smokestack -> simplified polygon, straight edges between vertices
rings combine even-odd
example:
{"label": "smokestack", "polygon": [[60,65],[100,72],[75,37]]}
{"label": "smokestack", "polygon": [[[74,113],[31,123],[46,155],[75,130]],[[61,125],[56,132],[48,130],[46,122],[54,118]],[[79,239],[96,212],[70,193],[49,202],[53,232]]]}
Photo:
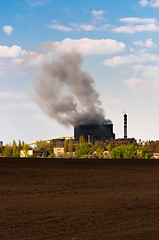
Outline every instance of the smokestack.
{"label": "smokestack", "polygon": [[124,114],[124,137],[126,140],[127,136],[127,114]]}

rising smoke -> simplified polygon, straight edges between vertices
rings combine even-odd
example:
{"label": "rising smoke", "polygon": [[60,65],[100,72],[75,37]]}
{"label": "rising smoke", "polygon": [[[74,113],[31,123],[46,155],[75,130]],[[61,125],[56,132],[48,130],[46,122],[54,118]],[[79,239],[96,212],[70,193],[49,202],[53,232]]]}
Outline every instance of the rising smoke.
{"label": "rising smoke", "polygon": [[60,57],[58,60],[43,64],[42,72],[41,72],[34,87],[34,97],[39,106],[44,110],[46,114],[55,119],[61,124],[67,126],[71,125],[76,126],[86,124],[108,124],[112,122],[105,119],[98,92],[94,89],[94,81],[90,74],[82,70],[82,56],[78,53],[73,52]]}

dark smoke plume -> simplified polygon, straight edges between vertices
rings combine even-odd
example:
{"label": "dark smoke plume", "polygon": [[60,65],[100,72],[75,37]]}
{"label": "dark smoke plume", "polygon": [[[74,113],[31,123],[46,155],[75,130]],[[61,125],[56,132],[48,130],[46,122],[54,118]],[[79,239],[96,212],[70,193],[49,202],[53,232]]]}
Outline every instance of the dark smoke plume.
{"label": "dark smoke plume", "polygon": [[43,69],[34,88],[35,98],[36,101],[43,110],[51,117],[57,120],[61,124],[68,126],[71,125],[76,126],[86,124],[108,124],[112,122],[105,119],[103,110],[101,107],[101,103],[99,99],[99,95],[94,86],[94,81],[90,74],[82,70],[82,58],[80,54],[76,53],[70,53],[63,56],[59,59],[43,65]]}

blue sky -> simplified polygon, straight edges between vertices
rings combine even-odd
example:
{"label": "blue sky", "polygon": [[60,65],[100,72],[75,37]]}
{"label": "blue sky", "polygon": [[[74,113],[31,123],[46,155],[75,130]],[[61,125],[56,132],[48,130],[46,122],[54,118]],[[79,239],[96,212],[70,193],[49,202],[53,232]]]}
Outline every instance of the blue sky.
{"label": "blue sky", "polygon": [[66,1],[62,0],[58,1],[54,0],[13,0],[9,1],[1,0],[0,5],[0,109],[0,138],[6,143],[20,139],[26,142],[30,142],[42,139],[48,139],[60,136],[73,135],[73,127],[65,127],[52,118],[47,115],[39,105],[34,101],[33,92],[33,86],[42,69],[42,65],[49,61],[58,59],[61,55],[76,50],[83,56],[83,69],[93,77],[96,89],[99,93],[102,104],[106,117],[112,120],[114,128],[114,132],[117,138],[123,137],[123,114],[125,111],[128,115],[128,136],[144,140],[158,139],[159,132],[158,127],[159,113],[158,109],[159,93],[159,0],[113,0],[109,1],[85,0],[76,1],[72,0]]}

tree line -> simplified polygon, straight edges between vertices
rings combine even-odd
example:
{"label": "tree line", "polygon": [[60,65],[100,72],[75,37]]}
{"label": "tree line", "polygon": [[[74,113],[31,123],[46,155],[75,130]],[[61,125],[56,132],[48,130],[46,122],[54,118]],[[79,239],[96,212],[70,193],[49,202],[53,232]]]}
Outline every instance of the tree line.
{"label": "tree line", "polygon": [[[63,146],[64,150],[63,154],[59,154],[57,157],[73,157],[82,158],[86,157],[106,158],[120,159],[125,158],[129,159],[134,158],[149,158],[151,157],[147,150],[151,150],[154,152],[159,152],[159,141],[152,141],[142,142],[140,139],[138,143],[135,141],[132,143],[122,144],[119,142],[109,142],[109,144],[105,143],[101,141],[96,141],[95,144],[90,143],[86,142],[84,136],[81,136],[76,144],[74,143],[72,138],[68,140],[64,140]],[[0,146],[0,156],[7,157],[20,157],[21,150],[27,153],[29,148],[29,146],[23,142],[19,141],[17,144],[15,140],[11,143],[4,146]],[[36,150],[47,151],[47,157],[51,158],[56,157],[54,152],[55,144],[52,142],[39,142],[31,149]],[[30,157],[36,157],[34,154]],[[55,147],[62,147],[61,145]]]}
{"label": "tree line", "polygon": [[2,146],[1,144],[0,149],[0,156],[3,157],[20,157],[20,153],[22,149],[23,150],[27,151],[28,149],[28,145],[23,142],[25,141],[21,141],[19,140],[17,144],[15,140],[12,141],[14,142],[4,145],[6,146]]}

